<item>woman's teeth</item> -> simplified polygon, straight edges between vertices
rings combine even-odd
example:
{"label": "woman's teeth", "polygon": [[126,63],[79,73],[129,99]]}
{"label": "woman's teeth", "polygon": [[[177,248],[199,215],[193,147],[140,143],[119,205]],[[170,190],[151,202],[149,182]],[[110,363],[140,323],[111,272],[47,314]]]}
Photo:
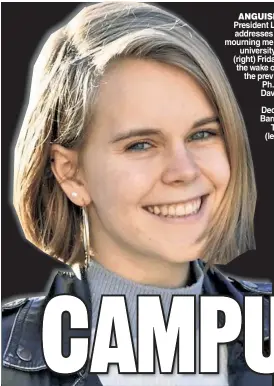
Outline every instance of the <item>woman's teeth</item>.
{"label": "woman's teeth", "polygon": [[202,201],[200,197],[197,199],[193,200],[186,203],[175,204],[169,205],[164,205],[150,206],[146,208],[148,211],[156,215],[168,217],[182,217],[191,215],[196,214],[199,210],[201,206]]}

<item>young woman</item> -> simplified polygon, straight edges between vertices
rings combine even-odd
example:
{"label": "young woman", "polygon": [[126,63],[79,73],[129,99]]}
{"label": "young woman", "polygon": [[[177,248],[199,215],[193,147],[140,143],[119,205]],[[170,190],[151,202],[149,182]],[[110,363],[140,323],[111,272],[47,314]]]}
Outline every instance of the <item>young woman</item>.
{"label": "young woman", "polygon": [[[4,306],[3,329],[3,385],[196,385],[263,386],[271,384],[271,376],[258,374],[250,370],[244,359],[242,333],[235,341],[220,347],[220,374],[161,374],[157,367],[155,374],[120,374],[113,366],[108,374],[89,374],[90,361],[77,373],[64,376],[49,370],[43,356],[41,342],[41,320],[45,306],[51,298],[60,294],[76,295],[90,307],[92,303],[91,338],[92,342],[102,295],[125,295],[134,342],[136,343],[136,295],[160,295],[165,316],[167,316],[173,295],[222,295],[232,297],[242,306],[244,293],[271,294],[270,285],[228,280],[213,265],[217,263],[226,263],[247,250],[254,248],[253,221],[256,193],[252,161],[245,126],[231,87],[217,58],[205,40],[192,28],[172,14],[149,4],[129,2],[105,2],[86,7],[66,25],[49,37],[35,65],[29,104],[15,151],[14,186],[14,204],[27,239],[42,250],[72,266],[76,274],[57,274],[46,297],[19,300]],[[265,350],[269,343],[269,331],[265,329]]]}

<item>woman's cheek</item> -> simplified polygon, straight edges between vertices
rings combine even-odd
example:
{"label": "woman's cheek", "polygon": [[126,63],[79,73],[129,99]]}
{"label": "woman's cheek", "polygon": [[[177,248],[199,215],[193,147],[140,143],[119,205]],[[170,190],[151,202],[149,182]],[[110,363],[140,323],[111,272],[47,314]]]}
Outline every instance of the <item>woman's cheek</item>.
{"label": "woman's cheek", "polygon": [[205,175],[212,181],[214,185],[227,185],[229,181],[230,175],[230,167],[226,152],[223,146],[219,145],[214,147],[207,147],[199,150],[201,151],[196,151],[195,158],[196,163],[199,165],[201,172]]}

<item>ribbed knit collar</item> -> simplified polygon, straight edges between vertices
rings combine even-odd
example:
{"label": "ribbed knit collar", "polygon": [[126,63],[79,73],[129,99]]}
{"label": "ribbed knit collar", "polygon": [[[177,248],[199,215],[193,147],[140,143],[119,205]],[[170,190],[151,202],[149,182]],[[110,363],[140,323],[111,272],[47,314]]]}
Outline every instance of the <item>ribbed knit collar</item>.
{"label": "ribbed knit collar", "polygon": [[102,295],[124,295],[126,299],[130,323],[134,332],[136,323],[136,317],[137,295],[160,295],[164,313],[167,317],[169,310],[173,294],[174,295],[200,295],[202,291],[204,276],[203,272],[197,261],[191,262],[191,269],[193,278],[192,283],[188,286],[176,288],[164,288],[141,284],[135,282],[124,278],[108,270],[98,263],[92,260],[89,264],[87,272],[87,278],[91,294],[92,308],[92,326],[95,327],[97,320]]}

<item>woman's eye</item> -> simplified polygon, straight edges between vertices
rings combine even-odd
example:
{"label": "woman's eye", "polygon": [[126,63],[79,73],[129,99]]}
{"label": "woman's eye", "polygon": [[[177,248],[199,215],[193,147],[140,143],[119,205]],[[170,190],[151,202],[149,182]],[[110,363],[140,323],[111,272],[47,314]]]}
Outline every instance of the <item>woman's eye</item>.
{"label": "woman's eye", "polygon": [[137,142],[131,145],[126,148],[126,151],[143,151],[147,150],[153,146],[148,142]]}
{"label": "woman's eye", "polygon": [[194,140],[204,140],[208,139],[213,136],[216,136],[217,134],[217,133],[212,131],[206,130],[201,130],[203,131],[199,131],[190,136],[189,140],[191,141]]}

